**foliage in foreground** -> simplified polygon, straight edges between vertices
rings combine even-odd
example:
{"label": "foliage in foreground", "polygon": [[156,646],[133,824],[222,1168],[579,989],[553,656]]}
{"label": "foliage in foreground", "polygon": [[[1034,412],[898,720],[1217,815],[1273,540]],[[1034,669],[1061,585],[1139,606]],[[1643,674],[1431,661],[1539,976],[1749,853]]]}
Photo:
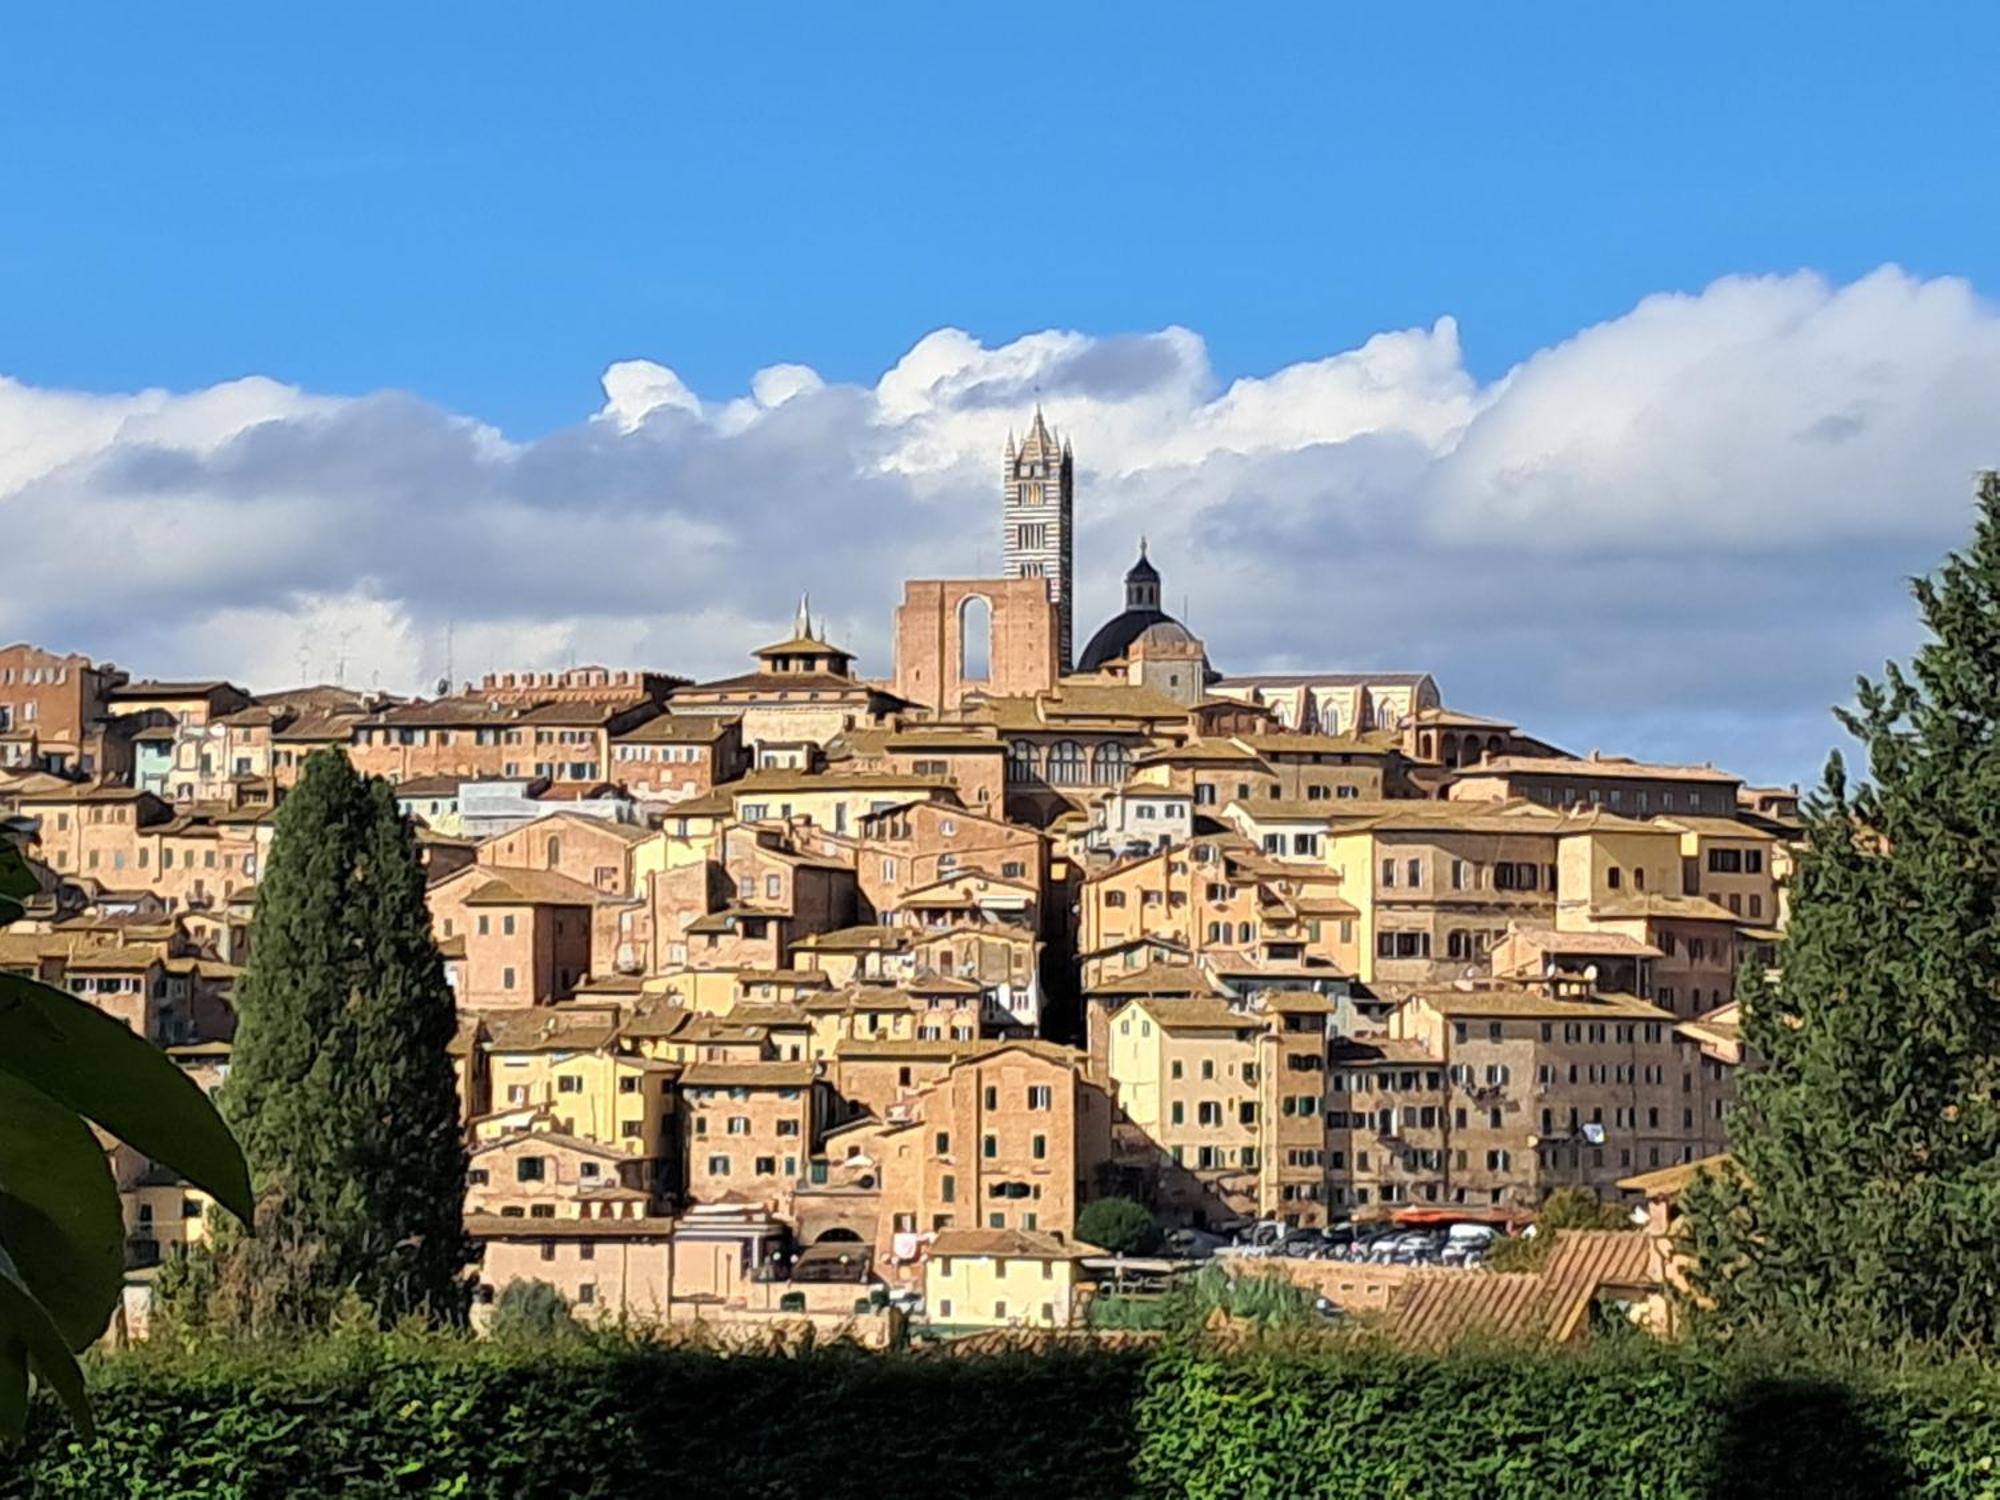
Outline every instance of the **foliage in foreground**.
{"label": "foliage in foreground", "polygon": [[[0,974],[0,1447],[20,1438],[28,1404],[30,1375],[57,1390],[86,1432],[92,1416],[75,1356],[104,1334],[117,1307],[124,1272],[124,1220],[114,1177],[93,1123],[151,1159],[170,1165],[239,1216],[250,1212],[249,1181],[242,1154],[206,1097],[153,1043],[82,1000],[18,975]],[[28,827],[0,825],[0,927],[19,918],[38,884],[20,849]]]}
{"label": "foliage in foreground", "polygon": [[1913,589],[1928,637],[1907,670],[1891,664],[1880,682],[1861,681],[1856,708],[1839,716],[1866,752],[1869,782],[1851,785],[1836,754],[1806,812],[1807,840],[1792,882],[1791,915],[1778,982],[1753,977],[1741,990],[1746,1041],[1759,1063],[1745,1072],[1730,1123],[1733,1169],[1704,1177],[1682,1199],[1692,1230],[1696,1327],[1707,1334],[1881,1349],[1908,1343],[1993,1349],[2000,1336],[2000,1062],[2000,676],[2000,475],[1980,481],[1976,530],[1968,546]]}
{"label": "foliage in foreground", "polygon": [[922,1496],[1446,1497],[1755,1496],[1795,1493],[1829,1498],[2000,1493],[2000,1369],[1971,1363],[1911,1372],[1881,1363],[1826,1370],[1647,1346],[1584,1355],[1485,1348],[1435,1358],[1402,1355],[1366,1340],[1282,1333],[1223,1351],[1197,1340],[1169,1340],[1155,1356],[1061,1352],[969,1358],[870,1354],[834,1345],[791,1354],[722,1354],[585,1331],[552,1346],[378,1333],[191,1357],[146,1352],[110,1359],[97,1374],[102,1441],[83,1444],[45,1404],[18,1467],[0,1467],[0,1497],[287,1496],[309,1474],[315,1494],[508,1497],[712,1494],[887,1499]]}

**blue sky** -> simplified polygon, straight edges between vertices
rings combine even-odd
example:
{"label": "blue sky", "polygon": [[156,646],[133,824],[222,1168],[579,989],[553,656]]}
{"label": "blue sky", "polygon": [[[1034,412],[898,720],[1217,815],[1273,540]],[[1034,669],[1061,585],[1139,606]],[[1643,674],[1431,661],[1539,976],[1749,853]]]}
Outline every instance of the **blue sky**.
{"label": "blue sky", "polygon": [[[914,6],[419,5],[122,7],[75,3],[18,10],[0,47],[0,513],[12,555],[0,639],[28,638],[164,675],[227,674],[260,688],[336,670],[398,691],[469,673],[593,660],[720,676],[786,623],[802,588],[879,675],[901,580],[996,569],[998,448],[1041,397],[1080,455],[1079,633],[1112,611],[1139,532],[1225,669],[1431,669],[1456,707],[1505,716],[1564,746],[1722,762],[1765,780],[1811,779],[1854,678],[1915,643],[1906,583],[1964,536],[1973,474],[2000,461],[2000,183],[1990,75],[2000,18],[1994,6]],[[88,575],[144,578],[146,609],[105,611]]]}
{"label": "blue sky", "polygon": [[12,15],[0,99],[0,364],[23,381],[95,389],[200,385],[253,371],[334,393],[399,387],[529,436],[591,411],[599,368],[626,355],[665,359],[700,391],[736,392],[761,365],[799,360],[833,379],[872,380],[924,332],[950,323],[993,343],[1048,326],[1107,333],[1182,324],[1200,330],[1224,379],[1355,345],[1372,332],[1457,316],[1469,367],[1483,377],[1660,289],[1696,290],[1721,274],[1815,268],[1842,282],[1883,262],[1993,283],[1996,138],[1988,99],[2000,17],[1994,6],[936,6],[415,5],[124,7],[64,3]]}

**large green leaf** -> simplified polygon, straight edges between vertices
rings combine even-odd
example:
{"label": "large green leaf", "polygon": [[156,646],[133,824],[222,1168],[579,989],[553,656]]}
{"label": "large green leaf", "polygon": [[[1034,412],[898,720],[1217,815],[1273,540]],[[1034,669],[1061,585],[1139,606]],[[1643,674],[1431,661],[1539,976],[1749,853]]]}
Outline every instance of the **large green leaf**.
{"label": "large green leaf", "polygon": [[0,1244],[11,1255],[25,1284],[52,1316],[72,1349],[82,1350],[99,1337],[116,1306],[123,1277],[123,1221],[117,1189],[97,1136],[75,1112],[7,1073],[0,1073]]}
{"label": "large green leaf", "polygon": [[[4,1248],[0,1248],[0,1355],[17,1362],[12,1371],[0,1372],[0,1387],[16,1389],[20,1370],[29,1365],[37,1376],[55,1390],[86,1437],[93,1435],[91,1410],[80,1367],[48,1312],[29,1291]],[[12,1426],[0,1426],[0,1441],[18,1441],[23,1427],[12,1394],[0,1396],[0,1421]]]}
{"label": "large green leaf", "polygon": [[247,1223],[253,1210],[250,1182],[242,1152],[223,1121],[203,1092],[157,1048],[111,1017],[80,1000],[19,976],[0,975],[0,1068],[97,1123],[146,1156],[177,1171]]}

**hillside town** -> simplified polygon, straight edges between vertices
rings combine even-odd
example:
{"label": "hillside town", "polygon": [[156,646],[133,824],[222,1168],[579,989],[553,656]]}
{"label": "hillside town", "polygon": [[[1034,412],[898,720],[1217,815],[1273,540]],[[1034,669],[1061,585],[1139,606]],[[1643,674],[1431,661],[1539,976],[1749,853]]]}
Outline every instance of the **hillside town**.
{"label": "hillside town", "polygon": [[[479,1304],[515,1280],[548,1281],[579,1314],[643,1320],[808,1318],[834,1326],[885,1306],[942,1335],[1072,1326],[1106,1267],[1077,1222],[1093,1200],[1130,1198],[1187,1246],[1248,1245],[1299,1260],[1381,1230],[1512,1232],[1563,1187],[1660,1216],[1687,1170],[1724,1151],[1741,1046],[1734,987],[1782,938],[1799,797],[1707,765],[1668,765],[1546,742],[1529,726],[1459,710],[1425,671],[1230,674],[1165,606],[1162,566],[1135,535],[1122,610],[1100,624],[1074,619],[1076,462],[1040,411],[1005,447],[996,507],[1001,577],[907,580],[893,615],[893,659],[871,677],[802,599],[787,638],[753,646],[740,674],[697,682],[661,662],[494,672],[414,698],[315,683],[263,690],[224,680],[172,681],[27,643],[0,649],[0,814],[22,820],[42,887],[25,920],[0,933],[0,966],[77,994],[151,1039],[211,1092],[229,1075],[233,1011],[279,809],[310,755],[331,750],[393,785],[423,863],[435,941],[460,1017],[452,1052],[469,1161],[464,1221],[479,1250]],[[210,1203],[167,1169],[116,1148],[134,1287],[177,1248],[202,1241]],[[1400,1307],[1415,1328],[1459,1293],[1402,1265],[1322,1258],[1319,1285],[1337,1300]]]}

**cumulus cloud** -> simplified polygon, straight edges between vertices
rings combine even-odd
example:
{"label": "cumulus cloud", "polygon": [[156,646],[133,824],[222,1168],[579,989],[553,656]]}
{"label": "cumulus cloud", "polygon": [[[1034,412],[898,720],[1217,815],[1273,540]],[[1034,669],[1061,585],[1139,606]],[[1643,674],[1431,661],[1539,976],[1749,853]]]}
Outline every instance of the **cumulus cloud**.
{"label": "cumulus cloud", "polygon": [[1456,706],[1505,716],[1570,747],[1719,760],[1757,776],[1809,776],[1833,733],[1824,708],[1915,635],[1903,584],[1963,534],[1973,472],[2000,459],[1989,408],[2000,379],[2000,317],[1964,283],[1884,269],[1843,287],[1809,275],[1724,279],[1693,295],[1657,295],[1482,384],[1466,370],[1451,318],[1223,386],[1193,330],[1102,337],[1052,330],[991,348],[958,329],[928,334],[871,386],[830,384],[804,365],[769,365],[742,394],[696,394],[667,363],[630,358],[605,369],[603,407],[574,426],[527,443],[406,394],[329,398],[257,378],[183,394],[50,392],[0,378],[0,513],[10,565],[0,633],[112,658],[140,672],[226,674],[265,688],[306,676],[416,690],[444,675],[592,660],[708,675],[737,671],[748,649],[783,630],[804,588],[871,672],[887,674],[890,616],[905,576],[972,576],[998,568],[999,451],[1039,403],[1077,449],[1081,631],[1118,607],[1118,579],[1144,531],[1169,593],[1225,669],[1431,669]]}

